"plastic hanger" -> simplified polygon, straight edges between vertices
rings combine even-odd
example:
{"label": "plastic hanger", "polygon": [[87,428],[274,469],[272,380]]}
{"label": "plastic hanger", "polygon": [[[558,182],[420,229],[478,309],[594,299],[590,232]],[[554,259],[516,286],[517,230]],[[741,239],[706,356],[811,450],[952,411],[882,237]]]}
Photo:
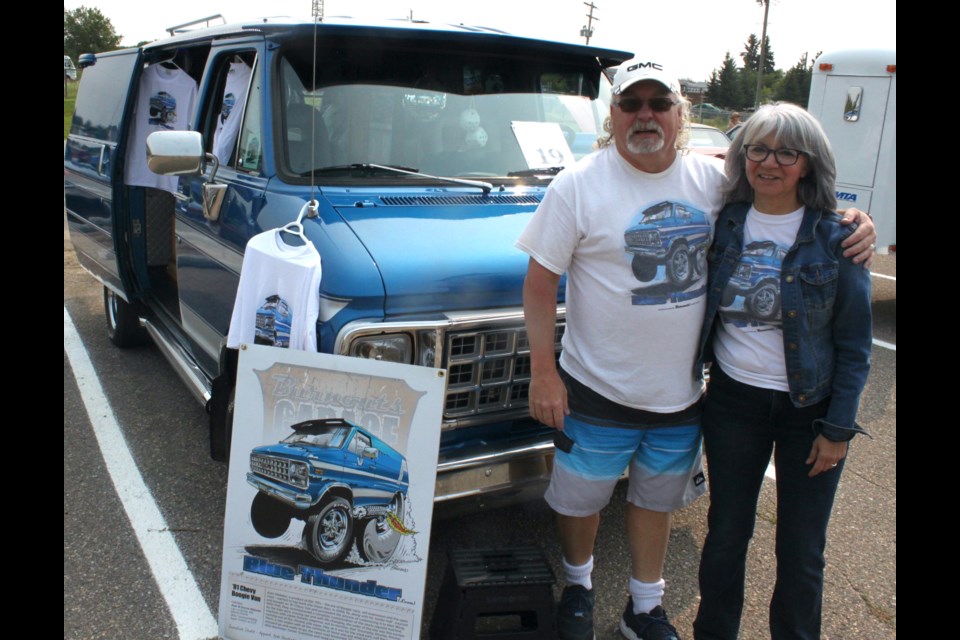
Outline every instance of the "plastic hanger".
{"label": "plastic hanger", "polygon": [[169,65],[181,71],[184,71],[174,61],[177,54],[176,50],[170,58],[162,60],[158,60],[152,64]]}
{"label": "plastic hanger", "polygon": [[318,202],[315,200],[310,200],[303,205],[296,219],[292,222],[279,229],[279,233],[287,233],[299,237],[305,245],[311,244],[305,235],[302,222],[305,217],[312,218],[318,216]]}

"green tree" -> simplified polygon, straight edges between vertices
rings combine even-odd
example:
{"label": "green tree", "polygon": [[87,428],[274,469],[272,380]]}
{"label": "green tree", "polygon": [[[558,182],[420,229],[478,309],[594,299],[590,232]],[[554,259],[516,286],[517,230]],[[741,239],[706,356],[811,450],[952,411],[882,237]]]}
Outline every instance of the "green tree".
{"label": "green tree", "polygon": [[715,68],[711,73],[711,75],[707,83],[707,86],[705,98],[708,100],[713,100],[715,95],[719,95],[720,91],[720,84],[718,71]]}
{"label": "green tree", "polygon": [[[809,59],[808,54],[804,53],[796,64],[784,74],[776,88],[776,98],[782,101],[791,102],[803,106],[807,105],[812,78],[813,62]],[[820,56],[819,51],[812,60]]]}
{"label": "green tree", "polygon": [[[744,45],[744,50],[740,55],[744,65],[743,69],[756,72],[759,68],[761,54],[760,39],[756,34],[751,33]],[[769,36],[765,36],[764,58],[765,62],[764,67],[764,73],[772,73],[775,69],[775,61],[770,42]]]}
{"label": "green tree", "polygon": [[751,33],[747,41],[744,45],[744,50],[740,55],[744,65],[744,70],[756,71],[759,67],[760,51],[760,42],[756,34]]}
{"label": "green tree", "polygon": [[709,100],[718,106],[738,108],[743,102],[742,86],[738,67],[728,51],[718,72],[716,71],[716,82],[708,84],[708,94]]}
{"label": "green tree", "polygon": [[81,53],[110,51],[119,47],[121,36],[117,34],[110,20],[97,9],[82,6],[76,9],[67,11],[64,7],[64,54],[75,60]]}
{"label": "green tree", "polygon": [[[771,48],[769,36],[765,36],[765,42],[764,69],[764,73],[773,73],[775,70],[775,66],[774,55]],[[753,69],[757,69],[756,65]],[[759,54],[758,56],[758,62],[759,60]]]}

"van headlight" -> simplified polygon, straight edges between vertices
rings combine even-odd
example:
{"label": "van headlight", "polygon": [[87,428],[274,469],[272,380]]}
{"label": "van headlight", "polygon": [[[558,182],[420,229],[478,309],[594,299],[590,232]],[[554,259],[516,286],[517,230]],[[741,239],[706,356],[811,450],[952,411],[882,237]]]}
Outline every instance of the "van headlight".
{"label": "van headlight", "polygon": [[412,355],[413,350],[411,337],[407,334],[385,334],[376,336],[361,337],[356,339],[351,343],[349,356],[400,363],[411,364],[413,360]]}

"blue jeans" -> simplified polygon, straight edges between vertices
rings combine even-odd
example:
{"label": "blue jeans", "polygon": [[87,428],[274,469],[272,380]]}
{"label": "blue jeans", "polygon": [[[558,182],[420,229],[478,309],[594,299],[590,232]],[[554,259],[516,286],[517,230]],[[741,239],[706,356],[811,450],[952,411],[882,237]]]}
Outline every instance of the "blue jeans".
{"label": "blue jeans", "polygon": [[770,605],[770,630],[773,640],[795,639],[819,640],[826,532],[843,463],[810,479],[807,474],[812,466],[805,463],[816,435],[812,428],[813,421],[826,415],[830,398],[810,407],[794,408],[788,393],[754,387],[731,379],[714,364],[703,413],[703,428],[711,501],[708,517],[709,529],[702,553],[699,576],[701,602],[693,629],[698,640],[731,640],[737,638],[743,605],[746,555],[755,524],[757,501],[772,450],[776,469],[777,507],[776,546],[776,583]]}

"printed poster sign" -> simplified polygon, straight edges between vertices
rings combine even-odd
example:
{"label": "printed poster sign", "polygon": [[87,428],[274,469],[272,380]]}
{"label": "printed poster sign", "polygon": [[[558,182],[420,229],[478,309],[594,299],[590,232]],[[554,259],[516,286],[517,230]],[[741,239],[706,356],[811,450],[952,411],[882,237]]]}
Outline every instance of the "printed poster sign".
{"label": "printed poster sign", "polygon": [[243,344],[240,353],[226,511],[219,618],[221,636],[230,640],[263,639],[343,639],[396,640],[419,638],[445,384],[444,371],[424,367]]}

